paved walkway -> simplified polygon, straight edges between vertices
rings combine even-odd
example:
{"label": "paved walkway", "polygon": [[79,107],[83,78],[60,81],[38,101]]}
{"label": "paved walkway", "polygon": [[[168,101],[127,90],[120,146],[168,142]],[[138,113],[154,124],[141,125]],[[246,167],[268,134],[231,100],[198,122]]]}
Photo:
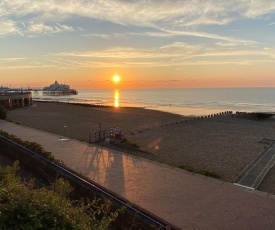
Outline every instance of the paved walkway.
{"label": "paved walkway", "polygon": [[58,158],[64,161],[65,164],[75,170],[86,175],[96,182],[109,189],[132,202],[137,204],[143,208],[182,229],[247,229],[251,230],[256,229],[275,229],[275,201],[274,196],[264,193],[243,188],[229,183],[200,176],[196,176],[179,169],[122,153],[73,140],[60,140],[59,136],[14,124],[0,120],[0,129],[16,135],[22,139],[36,142],[42,145],[46,150],[50,151]]}

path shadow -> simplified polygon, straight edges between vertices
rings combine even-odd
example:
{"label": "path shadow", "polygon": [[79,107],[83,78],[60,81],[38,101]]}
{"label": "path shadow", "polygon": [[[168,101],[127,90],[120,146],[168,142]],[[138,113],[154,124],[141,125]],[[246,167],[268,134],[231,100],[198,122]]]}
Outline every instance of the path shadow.
{"label": "path shadow", "polygon": [[[76,170],[84,175],[90,179],[115,192],[119,195],[124,196],[125,194],[125,171],[129,174],[132,167],[133,171],[140,173],[142,172],[142,161],[135,157],[128,156],[116,151],[109,149],[103,148],[99,146],[89,145],[82,154],[79,160]],[[131,177],[128,174],[127,177]]]}

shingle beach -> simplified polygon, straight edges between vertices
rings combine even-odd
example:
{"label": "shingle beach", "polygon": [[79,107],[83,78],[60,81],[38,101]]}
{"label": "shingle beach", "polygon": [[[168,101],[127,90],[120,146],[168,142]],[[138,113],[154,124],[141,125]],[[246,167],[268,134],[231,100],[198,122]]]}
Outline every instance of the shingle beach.
{"label": "shingle beach", "polygon": [[[68,104],[63,103],[35,102],[33,107],[26,109],[18,109],[9,111],[8,117],[11,121],[34,128],[57,134],[63,137],[67,137],[87,142],[91,131],[93,133],[99,130],[99,126],[107,131],[107,136],[111,128],[119,127],[126,138],[132,142],[137,144],[143,150],[150,153],[141,156],[152,160],[152,153],[155,160],[177,167],[182,166],[192,166],[193,168],[210,171],[220,175],[223,180],[231,182],[258,156],[263,152],[267,145],[259,142],[265,138],[270,139],[275,139],[275,123],[273,119],[262,121],[256,121],[243,119],[227,116],[219,116],[210,118],[198,119],[158,111],[139,108],[88,107]],[[273,168],[260,186],[260,190],[275,193],[275,185],[274,181],[275,175]]]}

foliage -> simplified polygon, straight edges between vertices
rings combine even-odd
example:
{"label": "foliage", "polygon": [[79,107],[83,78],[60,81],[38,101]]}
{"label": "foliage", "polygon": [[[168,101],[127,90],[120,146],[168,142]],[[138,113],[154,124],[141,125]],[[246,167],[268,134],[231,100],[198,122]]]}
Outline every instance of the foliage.
{"label": "foliage", "polygon": [[1,135],[25,147],[30,150],[31,150],[36,153],[39,154],[52,161],[61,162],[60,160],[55,159],[53,154],[52,153],[47,151],[40,145],[34,142],[24,141],[16,136],[12,134],[10,134],[2,130],[0,130],[0,135]]}
{"label": "foliage", "polygon": [[179,166],[179,168],[186,170],[190,172],[191,172],[203,175],[210,177],[216,178],[217,179],[221,179],[221,176],[216,173],[212,172],[206,170],[196,169],[191,166],[183,165],[184,166]]}
{"label": "foliage", "polygon": [[121,141],[121,143],[125,144],[126,145],[134,148],[139,149],[139,147],[136,143],[132,143],[132,142],[125,138],[124,137]]}
{"label": "foliage", "polygon": [[114,212],[111,212],[111,203],[98,200],[88,201],[84,202],[83,200],[77,201],[71,201],[68,197],[72,191],[72,189],[69,183],[63,179],[59,179],[48,188],[44,187],[36,189],[33,182],[24,183],[15,175],[19,164],[17,160],[13,165],[4,168],[0,168],[0,229],[22,229],[77,229],[81,230],[92,229],[107,229],[111,222],[114,221],[118,214],[118,211]]}
{"label": "foliage", "polygon": [[6,108],[0,105],[0,119],[4,119],[3,120],[7,118],[7,110],[5,109]]}

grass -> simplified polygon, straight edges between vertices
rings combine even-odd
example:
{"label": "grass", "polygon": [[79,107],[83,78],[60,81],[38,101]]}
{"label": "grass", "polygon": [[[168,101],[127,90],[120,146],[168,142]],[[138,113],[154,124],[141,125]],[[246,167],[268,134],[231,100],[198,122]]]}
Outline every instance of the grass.
{"label": "grass", "polygon": [[191,166],[185,165],[181,166],[178,167],[187,171],[203,175],[209,177],[215,178],[217,179],[221,179],[221,176],[219,174],[205,170],[200,169],[196,169]]}
{"label": "grass", "polygon": [[126,145],[134,148],[139,149],[139,146],[135,143],[130,142],[128,139],[124,138],[121,140],[121,144],[122,143]]}

